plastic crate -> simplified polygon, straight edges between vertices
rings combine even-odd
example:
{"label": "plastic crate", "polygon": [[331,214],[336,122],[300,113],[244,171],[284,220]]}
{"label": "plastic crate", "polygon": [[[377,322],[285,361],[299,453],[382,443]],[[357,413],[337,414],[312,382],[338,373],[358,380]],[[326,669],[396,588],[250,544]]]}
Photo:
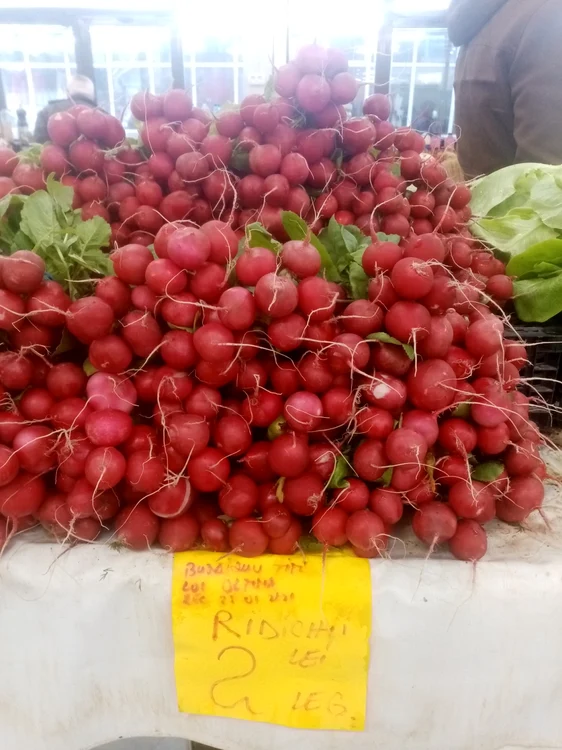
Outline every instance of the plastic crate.
{"label": "plastic crate", "polygon": [[[562,326],[553,326],[527,325],[519,323],[513,326],[520,338],[526,343],[527,355],[529,363],[521,372],[522,379],[531,379],[519,389],[532,399],[530,412],[534,420],[542,426],[562,426]],[[560,412],[547,407],[551,405],[559,408]],[[509,338],[517,338],[514,334],[506,333]]]}

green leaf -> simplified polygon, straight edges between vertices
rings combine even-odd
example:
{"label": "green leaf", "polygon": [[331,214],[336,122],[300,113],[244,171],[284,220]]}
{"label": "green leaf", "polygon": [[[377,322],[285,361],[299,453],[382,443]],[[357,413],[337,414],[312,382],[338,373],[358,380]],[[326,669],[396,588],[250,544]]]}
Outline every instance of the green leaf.
{"label": "green leaf", "polygon": [[346,481],[348,476],[352,473],[348,461],[343,456],[339,456],[336,460],[335,466],[330,478],[328,486],[331,489],[339,489],[348,487],[349,483]]}
{"label": "green leaf", "polygon": [[546,322],[562,311],[562,268],[559,274],[548,278],[542,278],[523,280],[514,281],[514,304],[518,317],[525,322]]}
{"label": "green leaf", "polygon": [[108,247],[110,241],[111,229],[108,223],[100,216],[96,216],[88,220],[80,223],[75,226],[74,231],[81,245],[82,253],[87,254],[102,247]]}
{"label": "green leaf", "polygon": [[283,489],[284,487],[285,477],[281,477],[277,482],[275,486],[275,491],[277,499],[282,504],[284,500],[284,493]]}
{"label": "green leaf", "polygon": [[502,218],[481,218],[471,225],[472,232],[477,236],[504,254],[510,256],[524,252],[529,247],[537,243],[556,238],[558,234],[557,230],[546,226],[542,221],[540,217],[533,209],[525,207],[513,209]]}
{"label": "green leaf", "polygon": [[506,272],[510,275],[519,277],[525,274],[533,272],[538,264],[546,262],[562,267],[562,239],[553,239],[532,245],[523,252],[511,258],[506,268]]}
{"label": "green leaf", "polygon": [[491,482],[496,480],[501,475],[504,470],[504,466],[501,462],[492,461],[477,465],[471,473],[472,479],[484,482]]}
{"label": "green leaf", "polygon": [[267,433],[269,440],[273,440],[286,432],[287,432],[287,425],[286,421],[283,416],[280,416],[269,425]]}
{"label": "green leaf", "polygon": [[376,332],[378,333],[369,334],[366,338],[370,340],[374,340],[380,342],[394,345],[401,346],[405,352],[412,361],[415,359],[415,352],[413,347],[407,344],[405,344],[394,338],[385,332]]}
{"label": "green leaf", "polygon": [[246,226],[245,233],[247,239],[240,242],[244,243],[243,247],[262,247],[270,250],[277,254],[283,245],[272,237],[271,233],[261,224],[256,222]]}
{"label": "green leaf", "polygon": [[83,370],[88,377],[92,375],[98,371],[93,365],[89,359],[86,359],[83,364]]}
{"label": "green leaf", "polygon": [[249,152],[245,150],[235,148],[231,157],[230,162],[230,166],[234,169],[238,171],[246,173],[250,171],[249,162]]}
{"label": "green leaf", "polygon": [[463,402],[458,404],[452,413],[452,416],[464,419],[470,418],[470,412],[471,406],[469,402]]}
{"label": "green leaf", "polygon": [[[343,235],[342,231],[343,227],[332,217],[329,222],[327,227],[321,230],[319,238],[326,249],[338,271],[341,273],[345,271],[349,265],[350,260],[349,253],[346,242],[346,236],[349,242],[349,235]],[[349,233],[352,238],[353,233]]]}
{"label": "green leaf", "polygon": [[351,289],[352,299],[367,299],[367,293],[369,278],[361,265],[353,261],[349,267],[349,284]]}
{"label": "green leaf", "polygon": [[532,187],[530,195],[527,205],[537,213],[543,223],[548,227],[554,228],[558,230],[562,230],[562,188],[553,175],[544,175],[543,179],[537,181]]}
{"label": "green leaf", "polygon": [[293,212],[286,211],[282,211],[282,221],[284,228],[291,240],[302,240],[307,239],[318,251],[321,257],[323,267],[327,280],[337,282],[341,280],[337,268],[324,244],[310,230],[306,222]]}
{"label": "green leaf", "polygon": [[394,234],[389,235],[382,232],[376,232],[377,239],[381,242],[388,242],[396,244],[399,244],[401,240],[401,236]]}
{"label": "green leaf", "polygon": [[526,175],[536,170],[544,171],[544,164],[518,164],[504,168],[473,182],[471,189],[471,208],[473,215],[480,217],[488,215],[492,210],[517,193],[523,193],[529,195],[531,187],[525,184]]}
{"label": "green leaf", "polygon": [[30,195],[22,209],[20,229],[31,239],[35,246],[48,246],[53,244],[57,235],[60,235],[60,228],[52,199],[46,191],[40,190]]}
{"label": "green leaf", "polygon": [[66,186],[56,180],[54,174],[49,174],[46,181],[46,188],[48,193],[58,208],[65,212],[72,210],[72,204],[74,196],[74,191],[72,187]]}
{"label": "green leaf", "polygon": [[384,472],[382,476],[378,482],[379,482],[385,487],[386,487],[390,486],[392,478],[393,472],[393,468],[391,467]]}

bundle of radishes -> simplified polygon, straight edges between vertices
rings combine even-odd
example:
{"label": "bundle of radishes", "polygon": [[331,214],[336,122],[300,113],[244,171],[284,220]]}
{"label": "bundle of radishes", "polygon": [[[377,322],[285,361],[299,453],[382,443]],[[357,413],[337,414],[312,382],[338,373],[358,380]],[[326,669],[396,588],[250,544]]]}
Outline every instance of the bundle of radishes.
{"label": "bundle of radishes", "polygon": [[117,247],[111,255],[116,276],[96,280],[95,294],[72,302],[58,283],[43,280],[44,262],[27,249],[0,260],[0,330],[6,333],[8,348],[0,354],[0,507],[6,539],[38,521],[55,537],[92,541],[107,527],[111,538],[135,549],[158,544],[173,551],[198,546],[245,555],[292,552],[309,533],[327,547],[350,543],[358,556],[385,555],[408,516],[416,535],[431,548],[446,541],[456,558],[476,561],[487,551],[484,524],[494,518],[519,523],[542,504],[544,465],[538,453],[540,434],[529,419],[528,399],[515,389],[526,358],[524,345],[510,338],[504,310],[513,292],[503,264],[471,238],[468,229],[470,190],[452,182],[436,159],[422,156],[423,138],[413,131],[395,131],[388,123],[388,101],[377,95],[365,100],[366,117],[346,120],[342,105],[354,99],[358,89],[340,53],[313,46],[277,72],[275,86],[282,99],[246,98],[239,111],[226,111],[212,124],[183,91],[135,96],[130,107],[140,121],[145,154],[127,146],[102,153],[99,144],[114,145],[95,110],[72,112],[52,117],[48,127],[62,166],[71,161],[76,197],[89,200],[85,211],[109,211]]}
{"label": "bundle of radishes", "polygon": [[[286,242],[279,251],[247,246],[238,254],[238,238],[227,224],[213,220],[198,228],[167,225],[157,234],[153,253],[141,245],[130,244],[112,253],[115,275],[98,281],[94,295],[71,303],[58,283],[43,280],[43,261],[27,250],[1,260],[0,328],[8,333],[12,351],[0,353],[0,382],[5,390],[0,425],[0,511],[8,520],[7,533],[36,519],[57,536],[92,539],[107,525],[118,540],[136,549],[157,543],[173,550],[188,549],[200,539],[206,548],[250,555],[292,552],[303,534],[311,533],[325,545],[341,546],[349,541],[359,556],[383,554],[405,509],[413,514],[413,531],[430,546],[447,541],[455,557],[476,560],[486,552],[486,535],[481,525],[495,517],[517,523],[541,504],[543,464],[538,454],[539,433],[529,421],[527,399],[515,390],[526,349],[504,338],[504,325],[483,300],[503,300],[511,282],[501,274],[501,262],[461,240],[428,233],[399,243],[376,240],[365,249],[360,263],[369,278],[368,299],[348,300],[345,288],[324,278],[320,252],[307,240]],[[62,354],[52,353],[64,326],[76,345]]]}
{"label": "bundle of radishes", "polygon": [[[445,170],[431,157],[423,161],[424,138],[409,128],[396,130],[388,121],[390,110],[388,98],[378,93],[364,100],[364,116],[348,119],[344,106],[354,100],[360,87],[341,52],[312,45],[301,50],[295,60],[275,72],[274,87],[279,96],[268,99],[255,93],[244,98],[238,110],[228,108],[213,119],[208,112],[193,106],[189,93],[177,89],[158,96],[142,91],[131,99],[131,113],[139,120],[139,148],[126,144],[121,123],[110,115],[79,105],[51,117],[48,130],[52,142],[19,155],[8,149],[0,149],[0,196],[41,189],[50,172],[75,189],[74,208],[81,208],[84,220],[98,214],[111,223],[113,244],[152,244],[157,231],[168,221],[188,221],[199,226],[213,218],[227,221],[239,234],[249,222],[259,221],[279,239],[287,239],[281,220],[281,210],[290,210],[305,218],[316,232],[333,216],[341,225],[355,225],[370,235],[380,230],[405,237],[411,232],[451,231],[468,221],[470,192],[448,180]],[[423,175],[423,190],[405,195],[407,186]]]}

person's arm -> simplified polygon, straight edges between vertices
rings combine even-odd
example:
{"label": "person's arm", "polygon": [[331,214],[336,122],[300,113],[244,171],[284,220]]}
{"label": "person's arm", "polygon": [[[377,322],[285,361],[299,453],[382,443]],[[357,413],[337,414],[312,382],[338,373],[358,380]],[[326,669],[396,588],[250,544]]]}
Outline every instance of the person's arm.
{"label": "person's arm", "polygon": [[47,128],[47,124],[49,113],[47,108],[43,108],[37,115],[34,132],[33,142],[38,143],[45,143],[49,138]]}
{"label": "person's arm", "polygon": [[517,145],[516,162],[562,163],[562,0],[546,0],[530,19],[525,29],[511,67],[510,77],[514,117],[514,137]]}

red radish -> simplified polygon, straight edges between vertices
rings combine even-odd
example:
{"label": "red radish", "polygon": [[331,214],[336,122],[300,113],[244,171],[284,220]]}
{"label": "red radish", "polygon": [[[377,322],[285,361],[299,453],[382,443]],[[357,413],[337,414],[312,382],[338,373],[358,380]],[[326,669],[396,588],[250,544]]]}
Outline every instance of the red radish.
{"label": "red radish", "polygon": [[[11,331],[16,323],[22,318],[25,312],[25,302],[16,294],[8,291],[4,289],[0,289],[0,330]],[[39,323],[41,322],[35,315],[35,321]],[[45,325],[44,321],[42,324]]]}
{"label": "red radish", "polygon": [[422,506],[414,515],[412,524],[414,532],[418,538],[430,547],[451,539],[457,531],[457,520],[454,513],[447,505],[435,501],[431,501],[422,505]]}
{"label": "red radish", "polygon": [[67,503],[72,519],[91,518],[96,518],[100,521],[104,521],[114,517],[117,513],[119,508],[119,500],[113,491],[102,492],[98,492],[84,479],[78,479],[75,485],[68,495]]}
{"label": "red radish", "polygon": [[388,437],[385,444],[385,452],[390,462],[397,465],[405,465],[410,464],[419,465],[424,463],[428,449],[427,443],[424,437],[420,434],[402,427],[394,430]]}
{"label": "red radish", "polygon": [[404,405],[408,394],[405,384],[400,380],[392,376],[383,373],[374,377],[364,391],[365,398],[371,404],[393,413],[398,413]]}
{"label": "red radish", "polygon": [[268,465],[277,476],[293,477],[297,477],[305,471],[310,461],[308,450],[308,445],[306,437],[298,434],[290,433],[276,438],[271,444],[269,448],[267,457]]}
{"label": "red radish", "polygon": [[323,480],[316,474],[309,472],[296,477],[290,477],[286,479],[283,485],[283,502],[290,511],[296,514],[306,516],[312,516],[323,505],[325,501]]}
{"label": "red radish", "polygon": [[68,309],[66,324],[69,331],[82,343],[89,344],[96,339],[109,334],[115,320],[113,310],[108,304],[98,297],[85,297],[71,304]]}
{"label": "red radish", "polygon": [[167,427],[168,439],[173,448],[183,455],[189,458],[202,452],[208,444],[210,437],[210,431],[207,423],[201,416],[189,414],[176,414],[171,417]]}
{"label": "red radish", "polygon": [[496,510],[498,518],[509,523],[521,523],[535,510],[541,507],[544,496],[544,488],[542,482],[537,478],[533,476],[525,476],[513,479],[505,495],[499,498],[497,502]]}
{"label": "red radish", "polygon": [[39,509],[46,495],[46,487],[44,481],[41,477],[29,474],[24,471],[20,471],[17,475],[10,483],[3,485],[0,489],[0,513],[7,518],[20,519],[36,513]]}
{"label": "red radish", "polygon": [[116,317],[120,317],[128,311],[130,305],[131,295],[129,288],[124,282],[113,276],[100,279],[96,285],[95,295],[107,303],[112,309]]}
{"label": "red radish", "polygon": [[422,305],[415,302],[405,301],[398,301],[391,305],[385,317],[385,328],[390,335],[405,343],[412,340],[421,341],[428,336],[431,324],[431,317],[427,309]]}
{"label": "red radish", "polygon": [[435,415],[425,411],[417,410],[410,410],[403,415],[402,422],[402,427],[406,429],[411,430],[418,433],[424,437],[428,446],[431,447],[437,440],[439,433],[439,429]]}
{"label": "red radish", "polygon": [[247,518],[243,518],[234,521],[229,531],[229,543],[232,549],[244,557],[255,557],[264,554],[267,549],[269,542],[269,538],[263,529],[261,524],[257,519]]}
{"label": "red radish", "polygon": [[448,453],[466,456],[472,452],[476,446],[477,442],[477,433],[474,427],[463,419],[455,418],[451,418],[442,422],[439,429],[439,443]]}
{"label": "red radish", "polygon": [[220,450],[211,447],[207,447],[190,461],[188,466],[189,478],[193,487],[202,492],[215,492],[221,489],[228,478],[230,471],[230,466],[227,458]]}
{"label": "red radish", "polygon": [[85,425],[85,431],[87,436],[94,446],[116,446],[126,441],[131,433],[133,424],[130,416],[121,410],[110,410],[95,411],[86,418]]}
{"label": "red radish", "polygon": [[395,491],[383,489],[375,489],[369,494],[368,505],[370,510],[381,518],[384,523],[389,525],[393,525],[401,519],[403,512],[403,506],[400,495]]}
{"label": "red radish", "polygon": [[508,446],[505,456],[505,468],[510,476],[522,476],[530,474],[536,471],[543,465],[538,450],[537,445],[528,439],[524,439],[517,444]]}
{"label": "red radish", "polygon": [[0,488],[12,482],[19,473],[20,465],[17,454],[5,445],[0,445]]}
{"label": "red radish", "polygon": [[156,516],[144,505],[137,505],[131,508],[125,508],[118,515],[115,520],[115,524],[116,536],[119,542],[132,549],[141,550],[152,547],[158,535],[160,525]]}
{"label": "red radish", "polygon": [[410,372],[407,383],[408,396],[416,408],[429,411],[440,410],[450,405],[454,400],[456,381],[455,375],[451,367],[443,360],[435,359],[425,361],[418,365],[417,370]]}
{"label": "red radish", "polygon": [[219,505],[223,513],[232,518],[243,518],[251,515],[256,508],[258,499],[258,489],[256,484],[251,478],[243,473],[230,475],[227,484],[223,487],[219,494]]}
{"label": "red radish", "polygon": [[24,389],[31,383],[33,371],[30,360],[22,355],[12,352],[6,351],[0,353],[0,383],[6,390],[13,391],[19,391]]}
{"label": "red radish", "polygon": [[276,262],[275,255],[270,251],[263,248],[247,248],[238,258],[236,264],[236,272],[238,279],[243,285],[250,286],[255,286],[263,276],[270,275],[276,270]]}
{"label": "red radish", "polygon": [[459,518],[466,518],[476,520],[481,523],[485,523],[491,520],[495,517],[495,499],[493,490],[486,484],[474,480],[468,482],[460,481],[455,483],[450,487],[448,499],[449,499],[449,505]]}
{"label": "red radish", "polygon": [[255,174],[263,178],[278,172],[281,165],[282,157],[281,151],[275,146],[271,144],[257,145],[250,151],[249,160],[250,169]]}
{"label": "red radish", "polygon": [[357,412],[356,417],[357,431],[373,439],[380,440],[386,438],[392,430],[394,425],[394,419],[389,411],[372,406],[365,406]]}
{"label": "red radish", "polygon": [[391,280],[397,292],[402,298],[409,299],[418,299],[427,295],[430,291],[433,285],[434,278],[433,273],[429,264],[416,258],[403,258],[395,263],[391,272]]}
{"label": "red radish", "polygon": [[151,450],[139,450],[131,453],[127,458],[126,465],[125,476],[132,489],[141,494],[151,496],[161,488],[165,478],[166,468],[162,457],[154,454]]}
{"label": "red radish", "polygon": [[40,286],[43,280],[45,269],[45,263],[36,253],[26,250],[19,250],[2,260],[2,282],[5,289],[16,294],[33,294]]}
{"label": "red radish", "polygon": [[449,548],[454,557],[460,560],[474,562],[480,559],[486,554],[487,548],[487,537],[485,531],[479,523],[473,520],[462,520],[458,523],[456,533],[448,540]]}
{"label": "red radish", "polygon": [[90,407],[95,410],[110,409],[117,409],[129,413],[133,408],[136,402],[136,390],[130,381],[122,377],[99,372],[92,375],[87,382],[86,390]]}
{"label": "red radish", "polygon": [[347,541],[346,525],[348,518],[348,514],[339,506],[332,506],[327,508],[320,508],[315,514],[312,523],[311,531],[322,544],[329,546],[343,546]]}
{"label": "red radish", "polygon": [[288,397],[285,402],[284,411],[284,415],[289,426],[297,432],[309,432],[318,429],[322,423],[323,409],[321,400],[315,394],[304,391],[300,391]]}
{"label": "red radish", "polygon": [[372,482],[376,481],[382,477],[388,465],[388,460],[384,451],[383,444],[378,440],[369,439],[364,441],[356,448],[353,459],[353,467],[361,479]]}
{"label": "red radish", "polygon": [[273,320],[268,327],[268,335],[272,345],[278,350],[283,352],[293,350],[297,348],[301,345],[306,326],[306,322],[303,317],[295,313]]}
{"label": "red radish", "polygon": [[172,552],[179,552],[191,549],[195,544],[199,535],[199,522],[189,513],[185,513],[180,516],[171,518],[165,518],[161,523],[158,538],[160,545],[166,550]]}
{"label": "red radish", "polygon": [[50,417],[55,401],[49,391],[43,388],[32,388],[25,391],[19,402],[19,409],[22,415],[27,419],[33,421],[42,421]]}
{"label": "red radish", "polygon": [[351,544],[361,552],[361,556],[370,557],[375,557],[380,555],[387,546],[388,540],[384,524],[381,518],[370,510],[365,509],[357,511],[350,516],[346,525],[346,534]]}
{"label": "red radish", "polygon": [[138,311],[133,311],[124,316],[121,320],[122,333],[121,334],[130,347],[137,356],[145,358],[150,356],[160,343],[162,339],[162,332],[156,320],[150,313]]}
{"label": "red radish", "polygon": [[85,477],[91,485],[100,490],[107,490],[116,486],[125,474],[126,462],[122,454],[115,447],[98,447],[90,452],[86,460],[85,469]]}
{"label": "red radish", "polygon": [[366,484],[360,480],[352,477],[346,480],[347,487],[337,490],[333,496],[333,503],[347,513],[352,513],[366,508],[369,502],[369,490]]}
{"label": "red radish", "polygon": [[150,496],[148,502],[150,510],[157,516],[163,518],[176,518],[184,514],[187,509],[191,507],[194,499],[188,479],[179,477],[177,481],[169,484],[165,484],[156,492]]}

